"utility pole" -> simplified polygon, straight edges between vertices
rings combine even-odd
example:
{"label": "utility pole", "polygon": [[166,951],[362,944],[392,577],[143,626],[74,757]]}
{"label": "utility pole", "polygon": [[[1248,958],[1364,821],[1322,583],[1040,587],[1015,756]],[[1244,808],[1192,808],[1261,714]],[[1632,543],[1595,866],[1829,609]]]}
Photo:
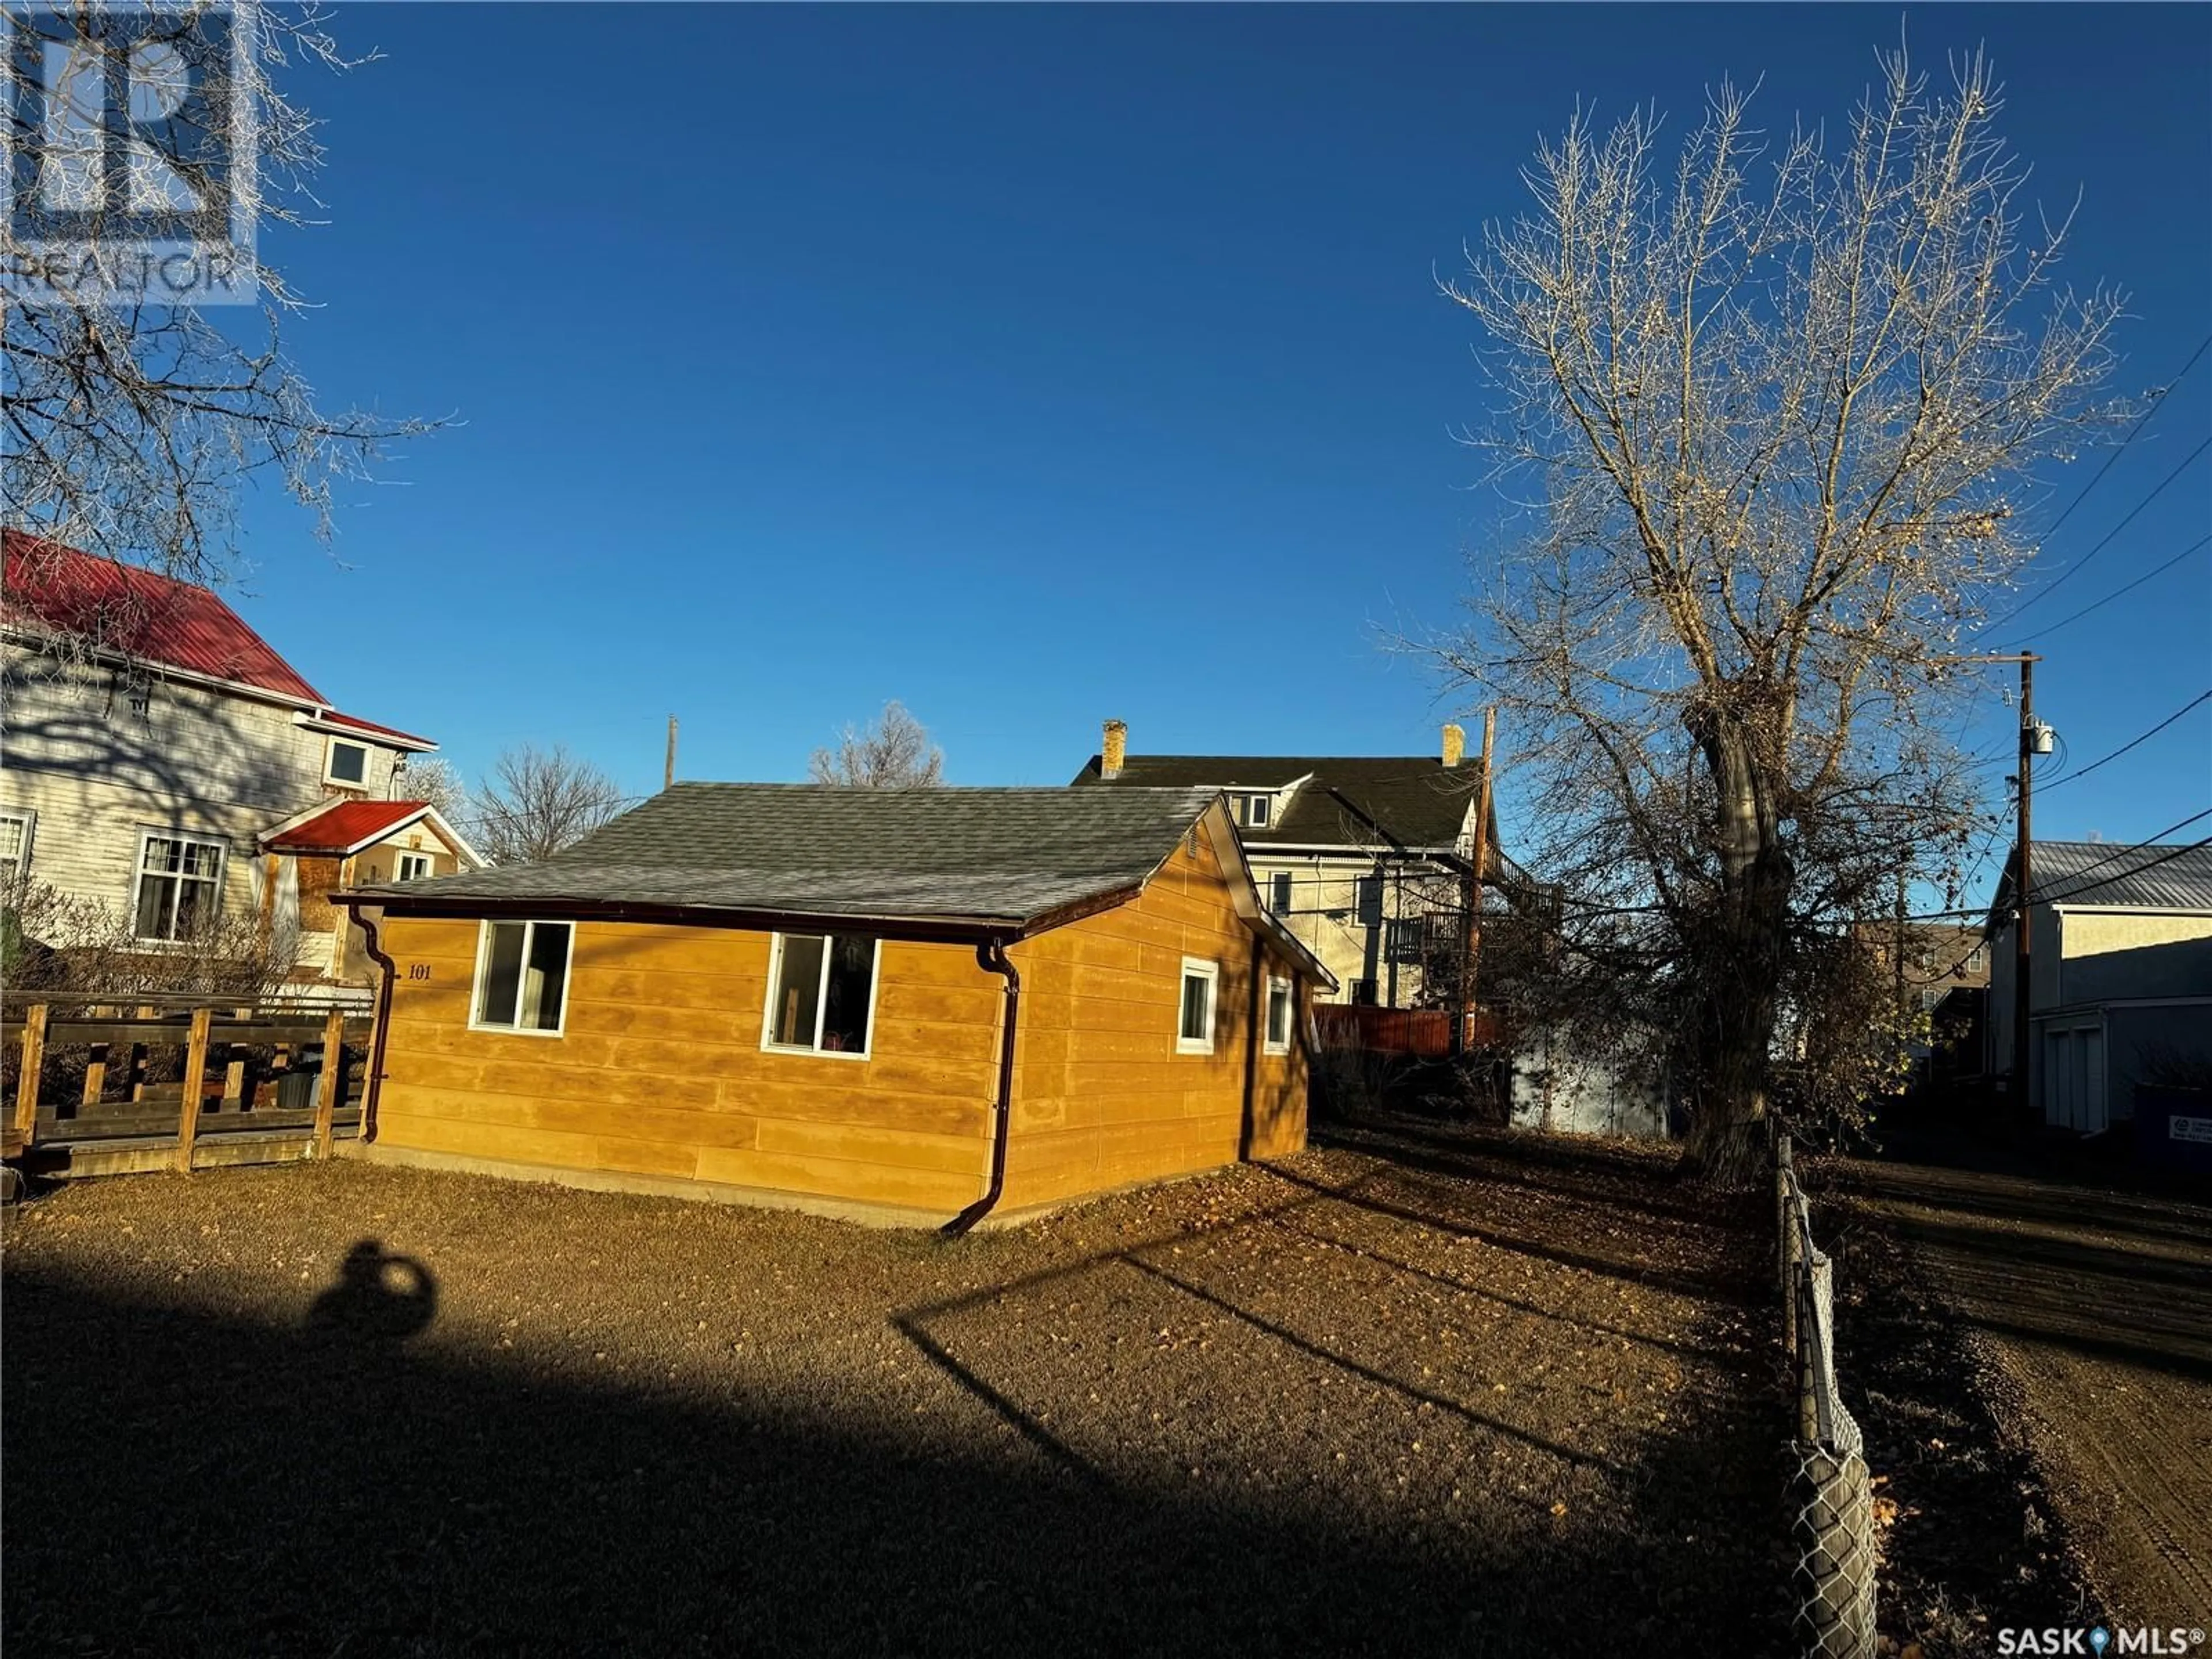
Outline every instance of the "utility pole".
{"label": "utility pole", "polygon": [[1466,884],[1467,915],[1462,934],[1462,964],[1458,1012],[1451,1048],[1455,1054],[1466,1051],[1468,1030],[1475,1006],[1474,993],[1480,942],[1480,918],[1492,805],[1492,769],[1496,720],[1494,705],[1486,710],[1471,877]]}
{"label": "utility pole", "polygon": [[2033,763],[2039,736],[2033,709],[2033,667],[2039,658],[2033,653],[2020,654],[2021,693],[2015,894],[2015,930],[2012,1107],[2016,1113],[2030,1101],[2032,920],[2030,896],[2032,877],[2031,825]]}
{"label": "utility pole", "polygon": [[675,780],[678,724],[677,717],[672,714],[668,720],[665,769],[665,788],[672,787]]}
{"label": "utility pole", "polygon": [[2015,926],[2013,1054],[2009,1102],[2015,1109],[2027,1103],[2031,1054],[2030,1012],[2032,842],[2033,759],[2047,740],[2033,711],[2033,667],[2042,658],[2032,653],[1978,654],[1932,659],[1944,664],[2018,664],[2021,676],[2021,713],[2018,747],[2019,760],[2014,905]]}
{"label": "utility pole", "polygon": [[1904,1075],[1908,1044],[1906,1031],[1906,1005],[1907,879],[1902,867],[1897,873],[1894,904],[1895,932],[1893,951],[1895,1053],[1893,1058],[1899,1079]]}

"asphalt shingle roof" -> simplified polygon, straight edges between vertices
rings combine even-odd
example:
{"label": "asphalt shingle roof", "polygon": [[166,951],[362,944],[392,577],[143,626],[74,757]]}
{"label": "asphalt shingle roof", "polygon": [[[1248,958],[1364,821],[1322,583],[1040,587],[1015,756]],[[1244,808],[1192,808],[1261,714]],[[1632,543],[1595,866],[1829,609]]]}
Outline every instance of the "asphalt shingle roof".
{"label": "asphalt shingle roof", "polygon": [[1326,757],[1150,755],[1127,757],[1118,777],[1104,780],[1096,755],[1073,781],[1077,786],[1105,784],[1114,788],[1204,786],[1214,788],[1275,788],[1307,778],[1279,816],[1265,829],[1239,828],[1241,840],[1256,849],[1273,844],[1374,847],[1377,838],[1375,827],[1408,848],[1450,848],[1459,838],[1480,777],[1478,764],[1445,768],[1437,756]]}
{"label": "asphalt shingle roof", "polygon": [[936,918],[1019,922],[1140,883],[1158,867],[1217,797],[1211,788],[1160,788],[1080,794],[1061,788],[933,788],[889,792],[805,785],[679,783],[546,861],[362,890],[382,899],[572,902],[861,917]]}

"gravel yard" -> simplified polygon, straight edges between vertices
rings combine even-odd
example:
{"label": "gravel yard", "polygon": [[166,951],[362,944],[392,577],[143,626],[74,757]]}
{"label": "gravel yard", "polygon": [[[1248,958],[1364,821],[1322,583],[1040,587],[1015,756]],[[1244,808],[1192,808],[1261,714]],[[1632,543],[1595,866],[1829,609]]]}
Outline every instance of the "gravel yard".
{"label": "gravel yard", "polygon": [[1779,1403],[1757,1206],[1737,1220],[1640,1152],[1407,1125],[1350,1134],[1291,1160],[1137,1193],[958,1243],[796,1216],[339,1163],[117,1179],[46,1195],[9,1218],[5,1267],[6,1637],[23,1651],[373,1654],[574,1650],[1155,1652],[1199,1649],[1533,1653],[1766,1651],[1778,1638]]}

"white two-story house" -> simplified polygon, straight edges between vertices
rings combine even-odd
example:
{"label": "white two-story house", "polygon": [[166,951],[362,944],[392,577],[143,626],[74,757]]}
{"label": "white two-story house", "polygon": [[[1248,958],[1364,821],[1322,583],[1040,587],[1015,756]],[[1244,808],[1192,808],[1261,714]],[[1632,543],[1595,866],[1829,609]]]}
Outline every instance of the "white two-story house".
{"label": "white two-story house", "polygon": [[292,962],[295,981],[335,988],[365,982],[368,964],[328,892],[359,882],[455,872],[482,864],[453,826],[405,787],[409,763],[436,747],[430,740],[340,712],[213,592],[9,531],[5,532],[0,614],[4,725],[0,725],[0,883],[40,885],[106,908],[120,935],[153,952],[178,951],[250,917]]}
{"label": "white two-story house", "polygon": [[[1256,884],[1273,913],[1338,979],[1337,1000],[1390,1007],[1414,1007],[1421,1000],[1425,964],[1451,951],[1466,919],[1465,886],[1474,847],[1480,767],[1466,760],[1461,727],[1445,726],[1438,753],[1431,756],[1334,757],[1132,755],[1123,721],[1104,724],[1102,747],[1073,781],[1076,786],[1210,786],[1225,793]],[[1494,880],[1507,872],[1493,823],[1486,870]]]}

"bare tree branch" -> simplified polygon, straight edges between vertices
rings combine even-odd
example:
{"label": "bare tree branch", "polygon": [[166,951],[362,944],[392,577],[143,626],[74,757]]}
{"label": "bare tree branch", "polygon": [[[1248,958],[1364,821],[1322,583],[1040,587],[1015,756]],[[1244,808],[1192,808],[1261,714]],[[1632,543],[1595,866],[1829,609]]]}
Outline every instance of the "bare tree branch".
{"label": "bare tree branch", "polygon": [[835,748],[817,749],[810,761],[810,778],[812,782],[842,787],[890,789],[935,787],[943,783],[943,752],[930,741],[927,731],[896,700],[887,702],[875,724],[863,729],[847,724]]}
{"label": "bare tree branch", "polygon": [[[0,404],[0,481],[8,525],[46,538],[205,586],[231,572],[240,488],[249,478],[269,478],[308,513],[316,535],[327,541],[341,491],[368,477],[392,445],[441,423],[363,410],[327,412],[281,346],[280,322],[303,305],[272,266],[260,264],[260,307],[224,307],[225,313],[143,301],[70,305],[0,299],[0,339],[7,369]],[[233,94],[251,103],[257,115],[258,152],[235,177],[253,181],[241,208],[261,226],[307,227],[319,205],[308,185],[325,157],[315,123],[290,92],[294,69],[312,63],[337,71],[357,66],[341,53],[319,5],[273,8],[246,0],[258,46]],[[92,35],[76,9],[8,7],[12,27],[44,32],[56,50],[77,55],[94,85],[118,47],[112,38]],[[205,136],[174,121],[137,130],[132,169],[166,168],[188,179],[205,174],[193,149]],[[108,257],[127,236],[109,229],[111,208],[92,196],[86,257]],[[1,116],[19,146],[31,139],[38,100],[10,101]],[[0,227],[0,261],[18,270],[38,262],[9,223]]]}
{"label": "bare tree branch", "polygon": [[468,811],[471,837],[479,852],[494,865],[526,864],[542,860],[584,838],[620,813],[626,803],[617,783],[600,769],[572,756],[557,743],[550,751],[527,744],[504,751],[471,798]]}

